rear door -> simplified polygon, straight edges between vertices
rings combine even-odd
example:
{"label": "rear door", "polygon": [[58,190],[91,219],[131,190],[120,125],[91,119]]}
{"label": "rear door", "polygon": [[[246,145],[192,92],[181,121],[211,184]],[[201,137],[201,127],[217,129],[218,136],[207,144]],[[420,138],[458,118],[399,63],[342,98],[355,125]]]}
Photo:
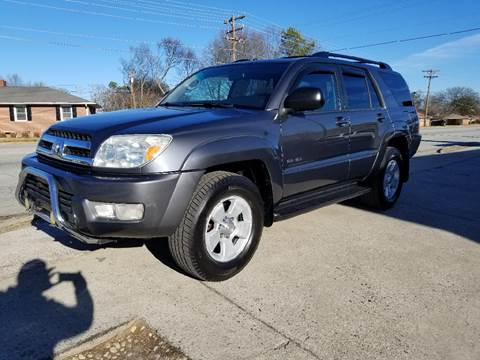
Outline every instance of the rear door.
{"label": "rear door", "polygon": [[374,163],[380,144],[379,129],[382,123],[386,121],[387,114],[378,91],[378,87],[369,73],[364,69],[351,66],[342,66],[341,69],[344,98],[345,116],[350,123],[350,142],[349,146],[350,162],[349,179],[360,179],[368,175]]}
{"label": "rear door", "polygon": [[289,93],[298,88],[305,87],[313,87],[321,89],[325,99],[325,104],[321,109],[291,114],[281,125],[281,142],[283,153],[284,181],[284,196],[289,196],[324,186],[334,184],[346,180],[348,175],[348,135],[349,129],[347,125],[341,122],[340,97],[337,66],[326,64],[310,64],[298,74],[294,83],[289,90]]}

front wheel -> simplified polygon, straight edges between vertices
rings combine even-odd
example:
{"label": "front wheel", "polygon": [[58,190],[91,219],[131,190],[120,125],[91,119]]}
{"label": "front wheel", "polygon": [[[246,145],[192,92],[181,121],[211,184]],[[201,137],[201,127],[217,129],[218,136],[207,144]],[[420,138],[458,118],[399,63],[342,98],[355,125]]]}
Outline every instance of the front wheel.
{"label": "front wheel", "polygon": [[399,197],[402,189],[404,174],[403,175],[404,168],[402,165],[403,160],[400,151],[393,147],[387,147],[381,169],[372,179],[371,192],[365,195],[362,199],[366,205],[382,210],[386,210],[390,208],[395,204]]}
{"label": "front wheel", "polygon": [[245,267],[252,257],[258,245],[263,229],[263,202],[257,187],[247,178],[234,173],[218,171],[204,175],[196,189],[181,224],[173,235],[169,239],[169,247],[172,255],[177,264],[187,273],[202,280],[215,281],[225,280],[235,275]]}

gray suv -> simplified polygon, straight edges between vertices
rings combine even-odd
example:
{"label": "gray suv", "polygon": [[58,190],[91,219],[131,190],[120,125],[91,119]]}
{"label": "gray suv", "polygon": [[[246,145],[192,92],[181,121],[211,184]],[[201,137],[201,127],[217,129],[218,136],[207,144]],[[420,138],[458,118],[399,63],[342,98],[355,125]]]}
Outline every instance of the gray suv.
{"label": "gray suv", "polygon": [[37,216],[84,242],[98,244],[129,239],[167,241],[173,258],[186,273],[203,280],[222,281],[238,273],[251,259],[259,243],[264,226],[271,226],[274,222],[311,209],[357,197],[370,206],[384,210],[393,206],[409,176],[409,160],[416,152],[420,142],[418,117],[406,82],[385,63],[344,55],[322,52],[310,56],[259,61],[243,61],[204,69],[190,76],[163,98],[156,108],[107,113],[56,123],[43,134],[35,153],[24,157],[16,195],[20,203]]}

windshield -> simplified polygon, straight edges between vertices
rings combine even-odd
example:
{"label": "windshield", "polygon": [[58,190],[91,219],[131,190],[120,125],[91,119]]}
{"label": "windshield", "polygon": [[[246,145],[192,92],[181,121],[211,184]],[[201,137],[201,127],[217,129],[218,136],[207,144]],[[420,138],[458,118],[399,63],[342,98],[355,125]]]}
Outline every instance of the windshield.
{"label": "windshield", "polygon": [[283,73],[289,64],[283,63],[264,63],[250,64],[236,64],[204,69],[190,77],[182,83],[163,99],[159,106],[200,106],[211,107],[215,106],[222,107],[241,107],[257,109],[264,109],[275,87]]}

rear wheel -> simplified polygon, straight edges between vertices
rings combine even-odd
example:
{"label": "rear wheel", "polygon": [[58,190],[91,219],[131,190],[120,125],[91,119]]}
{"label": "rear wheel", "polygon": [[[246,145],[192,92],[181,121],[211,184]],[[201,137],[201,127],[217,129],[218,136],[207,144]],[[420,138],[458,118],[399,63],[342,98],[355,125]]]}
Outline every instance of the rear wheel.
{"label": "rear wheel", "polygon": [[263,203],[257,187],[247,178],[234,173],[216,171],[203,176],[192,198],[182,222],[175,233],[169,239],[169,247],[172,255],[177,264],[187,273],[202,280],[215,281],[225,280],[235,275],[247,265],[257,248],[263,229]]}
{"label": "rear wheel", "polygon": [[366,205],[382,210],[390,209],[395,204],[399,197],[402,189],[404,174],[402,173],[404,168],[402,165],[403,160],[400,152],[397,148],[391,147],[387,147],[381,169],[372,179],[372,191],[361,198]]}

